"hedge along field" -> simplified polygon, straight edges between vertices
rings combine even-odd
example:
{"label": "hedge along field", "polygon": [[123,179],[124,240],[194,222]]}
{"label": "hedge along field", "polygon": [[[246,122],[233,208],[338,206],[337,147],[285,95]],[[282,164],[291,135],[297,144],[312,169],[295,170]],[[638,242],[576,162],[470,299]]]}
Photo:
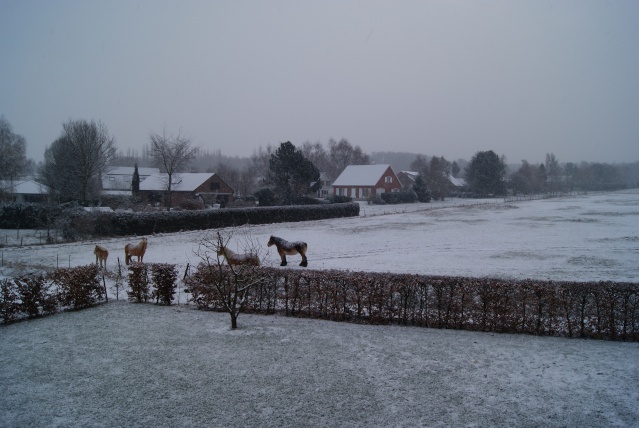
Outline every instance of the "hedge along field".
{"label": "hedge along field", "polygon": [[[258,268],[248,274],[262,279],[247,297],[246,311],[258,313],[279,313],[290,316],[376,324],[393,324],[476,331],[631,341],[639,341],[639,283],[592,282],[588,283],[484,278],[449,277],[361,272],[284,270],[275,268]],[[224,281],[217,273],[201,268],[194,275],[190,286],[191,300],[201,309],[223,310],[223,306],[212,281]]]}
{"label": "hedge along field", "polygon": [[66,212],[60,208],[54,209],[46,205],[30,204],[8,204],[0,206],[0,228],[37,228],[57,226],[62,229],[65,237],[70,240],[89,237],[138,235],[209,229],[273,223],[307,221],[358,216],[360,209],[359,203],[347,203],[268,207],[236,208],[229,208],[214,210],[140,212],[88,212],[80,208],[72,209]]}
{"label": "hedge along field", "polygon": [[[588,283],[431,276],[359,272],[286,270],[264,267],[238,271],[227,269],[211,269],[201,266],[187,279],[189,299],[197,308],[221,311],[225,309],[214,282],[226,283],[231,275],[245,276],[239,281],[257,283],[245,297],[245,312],[374,324],[390,324],[489,332],[631,341],[639,341],[639,283],[594,282]],[[5,324],[21,319],[54,314],[62,308],[82,309],[96,305],[107,297],[106,283],[102,288],[97,267],[93,265],[68,269],[57,269],[46,276],[24,277],[1,280],[0,317]],[[178,285],[176,265],[132,263],[128,269],[128,297],[131,302],[144,303],[154,300],[159,304],[171,305]]]}

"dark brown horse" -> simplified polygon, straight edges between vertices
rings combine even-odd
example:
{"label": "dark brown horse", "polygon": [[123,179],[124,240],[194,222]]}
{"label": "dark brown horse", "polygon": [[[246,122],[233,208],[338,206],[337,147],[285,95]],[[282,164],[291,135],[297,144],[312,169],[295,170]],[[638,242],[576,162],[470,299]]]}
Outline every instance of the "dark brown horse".
{"label": "dark brown horse", "polygon": [[301,241],[289,242],[279,237],[271,236],[267,244],[269,247],[275,245],[279,254],[281,258],[281,262],[280,266],[286,266],[287,264],[286,255],[291,255],[300,254],[302,258],[302,263],[301,261],[300,266],[306,267],[308,263],[306,255],[307,248],[307,244]]}

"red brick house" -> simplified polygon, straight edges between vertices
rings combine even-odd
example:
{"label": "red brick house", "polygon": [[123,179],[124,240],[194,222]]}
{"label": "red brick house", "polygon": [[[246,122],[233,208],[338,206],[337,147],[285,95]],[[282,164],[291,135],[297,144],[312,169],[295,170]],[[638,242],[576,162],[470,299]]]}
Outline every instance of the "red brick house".
{"label": "red brick house", "polygon": [[[233,190],[215,173],[180,173],[174,175],[172,186],[172,197],[173,201],[201,199],[206,206],[215,203],[226,204],[233,201]],[[165,199],[167,191],[167,184],[168,176],[164,173],[158,173],[150,176],[140,183],[140,187],[139,196],[144,199],[150,202],[159,202]]]}
{"label": "red brick house", "polygon": [[347,166],[337,179],[332,183],[333,194],[338,195],[351,197],[355,200],[363,200],[374,197],[379,197],[382,193],[391,192],[399,192],[402,186],[398,178],[388,163],[378,165],[351,165]]}

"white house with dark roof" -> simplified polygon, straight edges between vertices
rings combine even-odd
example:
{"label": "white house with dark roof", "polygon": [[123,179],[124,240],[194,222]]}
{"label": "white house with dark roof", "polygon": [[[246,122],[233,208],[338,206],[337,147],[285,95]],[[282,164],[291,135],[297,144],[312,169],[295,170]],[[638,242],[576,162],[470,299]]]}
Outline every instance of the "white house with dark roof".
{"label": "white house with dark roof", "polygon": [[401,189],[401,183],[389,164],[378,164],[374,165],[348,165],[332,185],[334,195],[347,196],[357,200],[366,199],[379,196],[383,193],[390,192],[399,192]]}

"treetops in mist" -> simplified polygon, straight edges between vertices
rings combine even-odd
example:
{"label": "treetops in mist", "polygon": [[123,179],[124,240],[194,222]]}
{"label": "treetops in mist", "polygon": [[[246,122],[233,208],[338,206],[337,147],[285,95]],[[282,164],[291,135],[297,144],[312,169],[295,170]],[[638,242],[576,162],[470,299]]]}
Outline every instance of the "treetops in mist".
{"label": "treetops in mist", "polygon": [[[330,181],[334,180],[347,165],[379,163],[389,163],[396,172],[407,170],[418,172],[429,178],[429,185],[436,193],[444,184],[444,178],[448,175],[466,178],[469,184],[487,180],[476,167],[488,164],[497,177],[492,186],[496,192],[505,183],[518,192],[525,193],[542,191],[546,183],[558,183],[573,180],[585,187],[602,188],[634,187],[639,185],[639,162],[611,165],[603,163],[560,163],[552,153],[546,154],[545,162],[534,165],[523,159],[520,165],[507,165],[505,155],[500,157],[490,150],[477,152],[469,161],[462,159],[451,161],[441,157],[421,154],[390,152],[380,152],[368,154],[358,145],[352,145],[346,138],[338,140],[330,139],[327,144],[306,142],[296,146],[289,142],[302,157],[307,160]],[[154,156],[152,136],[157,135],[151,132],[148,145],[144,146],[140,155],[133,149],[118,150],[115,140],[101,122],[77,120],[69,120],[63,127],[62,134],[45,149],[45,159],[37,167],[38,179],[45,184],[60,188],[60,179],[69,182],[82,182],[81,188],[73,190],[74,195],[86,195],[97,180],[85,178],[98,170],[103,170],[110,166],[146,166],[157,165],[157,150]],[[190,147],[191,140],[177,133],[185,141],[191,155],[180,169],[187,172],[217,172],[231,187],[249,193],[252,182],[269,176],[271,158],[281,146],[259,146],[249,158],[223,156],[220,149],[212,150]],[[26,158],[26,141],[22,136],[14,132],[8,120],[0,116],[0,180],[10,180],[36,172],[35,161]],[[89,156],[91,149],[98,162],[88,162],[81,168],[73,167],[82,171],[83,177],[61,177],[55,184],[52,177],[65,174],[52,174],[51,167],[56,166],[62,170],[70,168],[65,150],[79,158]],[[88,151],[79,150],[78,142],[85,142]],[[163,132],[162,137],[173,137]]]}

